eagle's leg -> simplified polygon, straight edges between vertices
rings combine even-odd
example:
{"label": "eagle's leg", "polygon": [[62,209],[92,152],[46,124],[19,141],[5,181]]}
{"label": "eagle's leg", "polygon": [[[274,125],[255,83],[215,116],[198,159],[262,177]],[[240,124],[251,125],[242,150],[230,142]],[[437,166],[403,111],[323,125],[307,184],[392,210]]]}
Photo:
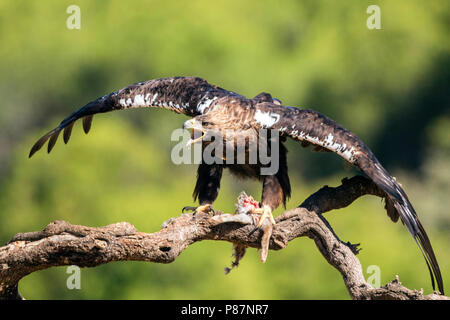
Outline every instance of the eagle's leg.
{"label": "eagle's leg", "polygon": [[262,204],[261,208],[254,210],[253,214],[254,213],[260,213],[261,215],[260,219],[258,223],[258,227],[261,227],[265,219],[269,219],[270,222],[274,225],[276,224],[272,214],[272,211],[276,209],[283,201],[283,190],[281,185],[276,175],[269,175],[264,178],[262,194],[261,204]]}
{"label": "eagle's leg", "polygon": [[186,210],[193,210],[195,215],[197,212],[214,213],[214,208],[213,210],[212,204],[217,198],[220,187],[220,182],[222,175],[223,167],[220,165],[209,165],[203,163],[199,165],[197,173],[197,180],[195,188],[193,194],[194,200],[199,200],[199,207],[187,207],[183,208],[183,212]]}
{"label": "eagle's leg", "polygon": [[263,183],[261,203],[261,210],[257,210],[253,213],[261,213],[262,215],[258,223],[258,227],[261,227],[264,221],[268,218],[272,225],[276,224],[271,211],[275,210],[281,204],[285,205],[287,197],[290,197],[291,192],[291,188],[288,174],[287,159],[287,150],[284,144],[280,141],[279,148],[279,154],[278,159],[279,163],[278,172],[274,175],[268,175],[264,176]]}

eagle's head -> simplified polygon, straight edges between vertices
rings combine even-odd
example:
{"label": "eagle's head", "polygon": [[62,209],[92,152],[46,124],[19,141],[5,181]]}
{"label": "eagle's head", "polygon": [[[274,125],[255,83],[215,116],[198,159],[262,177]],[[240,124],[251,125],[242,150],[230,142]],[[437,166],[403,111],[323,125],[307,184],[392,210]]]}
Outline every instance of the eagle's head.
{"label": "eagle's head", "polygon": [[205,115],[203,115],[186,121],[183,125],[183,129],[190,131],[191,137],[187,144],[189,146],[197,143],[201,143],[206,146],[212,143],[218,144],[225,150],[226,146],[231,146],[235,147],[247,145],[251,143],[256,145],[257,141],[257,135],[256,131],[250,128],[236,130],[236,127],[232,127],[232,123],[236,123],[236,121],[221,121],[219,116],[217,120]]}
{"label": "eagle's head", "polygon": [[207,121],[200,117],[197,117],[186,121],[183,125],[183,129],[190,131],[191,138],[188,142],[188,146],[196,143],[201,142],[205,145],[215,141],[215,137],[223,137],[221,127],[212,122]]}
{"label": "eagle's head", "polygon": [[183,127],[182,125],[183,130],[189,130],[191,134],[191,138],[188,142],[188,146],[202,141],[205,134],[207,130],[208,129],[204,128],[202,122],[197,120],[194,118],[188,120],[184,122]]}

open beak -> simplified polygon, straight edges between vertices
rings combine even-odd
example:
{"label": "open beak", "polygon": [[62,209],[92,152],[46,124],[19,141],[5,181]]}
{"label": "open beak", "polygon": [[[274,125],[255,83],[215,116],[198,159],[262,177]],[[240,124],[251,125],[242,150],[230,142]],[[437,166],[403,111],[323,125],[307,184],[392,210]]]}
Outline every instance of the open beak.
{"label": "open beak", "polygon": [[199,122],[194,119],[190,119],[183,124],[183,129],[189,130],[191,133],[191,138],[188,142],[187,145],[188,147],[198,142],[201,142],[204,136],[205,130],[202,126],[200,122]]}

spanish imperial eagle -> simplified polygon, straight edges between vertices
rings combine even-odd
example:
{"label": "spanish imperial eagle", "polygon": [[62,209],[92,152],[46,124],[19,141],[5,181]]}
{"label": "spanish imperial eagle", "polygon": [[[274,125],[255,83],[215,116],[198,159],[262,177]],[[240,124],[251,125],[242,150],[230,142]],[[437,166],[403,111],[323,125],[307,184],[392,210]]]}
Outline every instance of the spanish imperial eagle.
{"label": "spanish imperial eagle", "polygon": [[270,175],[261,175],[260,169],[265,166],[258,160],[256,164],[244,163],[201,163],[198,168],[196,185],[194,191],[194,200],[199,200],[199,206],[194,210],[206,212],[212,210],[212,203],[217,199],[223,169],[228,168],[232,173],[241,177],[259,179],[263,183],[261,203],[258,213],[262,214],[259,225],[267,218],[274,224],[272,212],[290,196],[291,190],[287,168],[285,141],[287,137],[300,142],[304,146],[313,145],[315,149],[334,152],[361,170],[385,192],[390,209],[388,213],[391,219],[395,222],[400,218],[415,240],[422,252],[430,271],[433,288],[435,278],[440,292],[444,292],[440,269],[428,237],[415,211],[402,187],[382,166],[371,151],[357,136],[325,116],[315,111],[283,106],[279,100],[272,98],[270,94],[262,93],[251,99],[211,84],[199,77],[172,77],[136,83],[100,98],[89,103],[63,120],[57,127],[46,134],[35,143],[30,152],[29,158],[49,140],[48,153],[52,150],[62,130],[65,144],[69,139],[75,122],[82,117],[85,134],[89,132],[94,114],[139,107],[158,107],[167,109],[192,117],[182,127],[204,134],[195,141],[201,141],[205,133],[210,130],[221,132],[232,130],[238,134],[251,131],[257,139],[261,128],[275,130],[280,134],[279,147],[279,167],[277,173]]}

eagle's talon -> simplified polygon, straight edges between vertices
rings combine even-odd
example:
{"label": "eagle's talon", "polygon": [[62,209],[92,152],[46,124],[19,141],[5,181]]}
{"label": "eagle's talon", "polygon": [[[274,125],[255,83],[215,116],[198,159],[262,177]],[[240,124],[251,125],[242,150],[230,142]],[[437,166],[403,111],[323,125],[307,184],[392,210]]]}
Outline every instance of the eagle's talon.
{"label": "eagle's talon", "polygon": [[194,212],[195,211],[197,207],[187,206],[186,206],[182,208],[182,213],[185,213],[185,211],[190,211]]}
{"label": "eagle's talon", "polygon": [[269,219],[270,223],[273,225],[277,224],[276,223],[274,219],[272,214],[272,210],[266,205],[265,205],[261,208],[257,208],[253,210],[252,211],[253,214],[261,214],[261,216],[257,224],[257,227],[260,228],[263,224],[265,220],[265,219]]}
{"label": "eagle's talon", "polygon": [[187,206],[182,209],[182,213],[185,213],[185,211],[192,211],[194,216],[198,213],[201,212],[210,214],[215,215],[215,212],[211,204],[205,204],[207,205],[202,205],[197,207]]}

